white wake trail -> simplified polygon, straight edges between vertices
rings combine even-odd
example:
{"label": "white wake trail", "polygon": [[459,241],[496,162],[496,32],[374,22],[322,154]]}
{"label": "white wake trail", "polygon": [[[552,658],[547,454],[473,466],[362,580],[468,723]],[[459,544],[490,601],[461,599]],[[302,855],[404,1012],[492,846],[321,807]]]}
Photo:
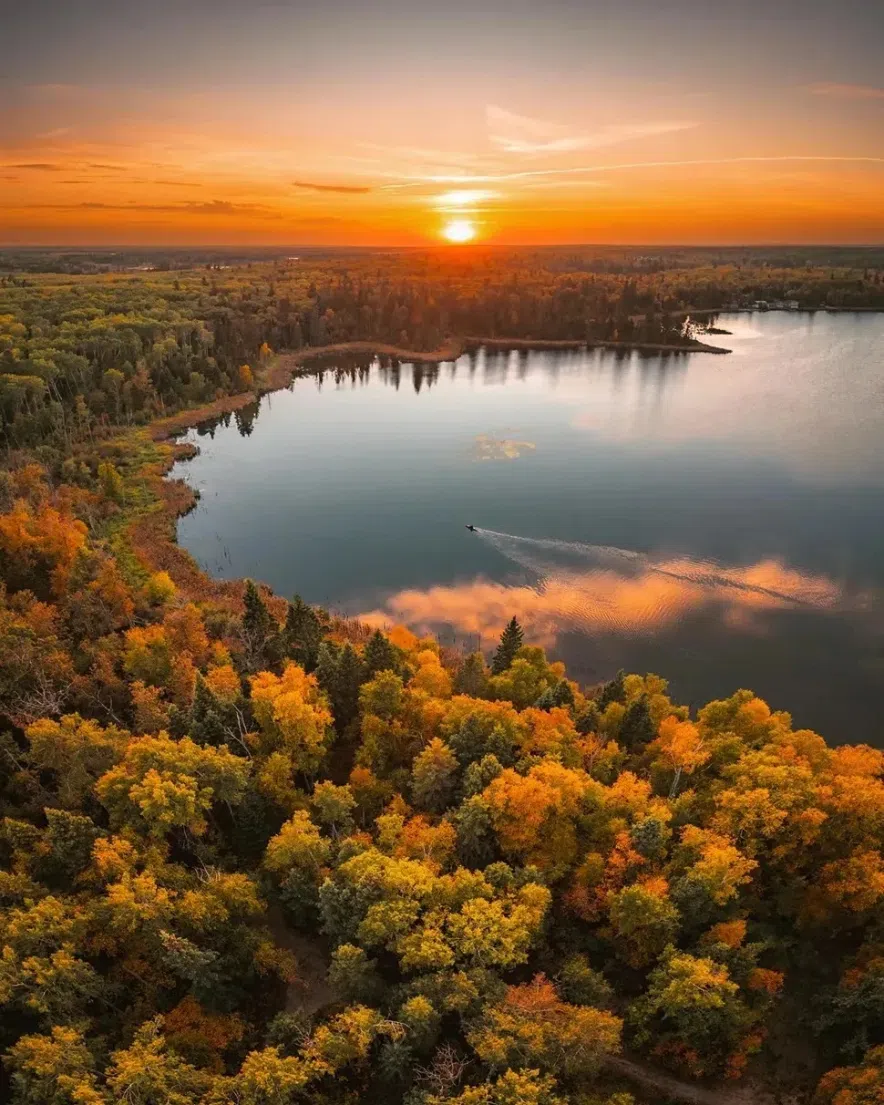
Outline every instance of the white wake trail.
{"label": "white wake trail", "polygon": [[718,597],[738,601],[741,594],[748,600],[767,599],[794,607],[832,607],[841,593],[836,585],[824,577],[812,576],[785,567],[773,559],[746,567],[727,567],[712,561],[692,559],[688,557],[655,558],[644,553],[605,545],[597,545],[546,538],[529,538],[476,527],[476,533],[509,560],[538,577],[538,590],[546,590],[552,584],[577,585],[581,591],[595,590],[591,587],[592,579],[609,573],[625,581],[654,576],[706,590]]}

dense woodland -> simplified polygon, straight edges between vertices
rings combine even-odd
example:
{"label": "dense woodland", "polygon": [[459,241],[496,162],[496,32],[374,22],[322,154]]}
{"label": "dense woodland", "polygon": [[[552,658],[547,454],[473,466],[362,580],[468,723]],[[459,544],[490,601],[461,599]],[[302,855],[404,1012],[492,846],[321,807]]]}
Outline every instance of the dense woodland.
{"label": "dense woodland", "polygon": [[590,326],[641,325],[745,296],[790,296],[816,306],[856,295],[869,307],[884,296],[881,270],[684,267],[654,274],[581,272],[506,258],[498,263],[380,255],[230,268],[71,277],[18,271],[0,279],[4,466],[0,472],[0,891],[0,1097],[19,1105],[274,1105],[403,1102],[412,1105],[614,1105],[663,1099],[629,1071],[725,1086],[741,1080],[823,1105],[881,1105],[884,1093],[884,754],[866,745],[832,747],[744,689],[693,714],[670,699],[662,677],[617,674],[598,687],[578,686],[511,622],[493,656],[457,655],[402,628],[374,633],[253,585],[212,584],[170,540],[187,491],[161,479],[176,451],[142,422],[254,387],[276,350],[362,337],[431,348],[451,334],[588,336]]}
{"label": "dense woodland", "polygon": [[[455,337],[683,344],[687,315],[761,300],[792,300],[807,308],[884,308],[884,253],[872,251],[806,259],[773,256],[796,264],[782,268],[761,256],[729,251],[723,256],[696,251],[667,257],[608,251],[600,253],[477,251],[462,252],[366,253],[221,265],[215,253],[198,268],[175,269],[176,255],[124,255],[118,260],[160,266],[152,271],[115,271],[73,276],[52,272],[0,272],[0,446],[29,449],[47,442],[67,450],[114,425],[142,423],[173,410],[253,388],[253,371],[263,350],[293,350],[359,340],[388,343],[405,350],[433,350]],[[50,269],[60,266],[57,256],[37,254]]]}

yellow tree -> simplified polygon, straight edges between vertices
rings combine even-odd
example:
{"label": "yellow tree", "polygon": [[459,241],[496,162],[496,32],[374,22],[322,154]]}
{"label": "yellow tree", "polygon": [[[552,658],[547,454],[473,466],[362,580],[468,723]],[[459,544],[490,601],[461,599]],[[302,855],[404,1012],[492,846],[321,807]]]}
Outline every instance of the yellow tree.
{"label": "yellow tree", "polygon": [[690,775],[697,768],[708,761],[710,754],[696,725],[689,721],[681,720],[673,715],[661,721],[658,739],[651,745],[651,749],[657,752],[659,759],[674,772],[669,797],[674,798],[677,793],[682,773]]}
{"label": "yellow tree", "polygon": [[297,665],[288,663],[281,676],[268,672],[261,672],[251,678],[251,698],[253,709],[261,731],[255,742],[259,754],[268,755],[274,752],[281,752],[289,759],[293,770],[309,775],[314,774],[323,760],[333,737],[332,718],[325,696],[320,690],[315,678]]}

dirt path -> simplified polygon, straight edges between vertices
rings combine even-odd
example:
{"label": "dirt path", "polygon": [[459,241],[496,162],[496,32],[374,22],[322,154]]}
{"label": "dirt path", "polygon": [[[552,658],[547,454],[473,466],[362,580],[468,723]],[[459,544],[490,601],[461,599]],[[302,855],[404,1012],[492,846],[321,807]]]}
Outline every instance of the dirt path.
{"label": "dirt path", "polygon": [[335,995],[327,980],[327,959],[324,947],[317,941],[301,935],[289,927],[279,907],[272,904],[268,909],[268,924],[276,944],[292,953],[297,961],[298,979],[288,986],[286,996],[286,1012],[300,1011],[312,1014],[335,1000]]}
{"label": "dirt path", "polygon": [[759,1092],[748,1084],[737,1088],[711,1088],[685,1082],[645,1064],[622,1056],[610,1056],[607,1061],[607,1067],[646,1088],[658,1090],[668,1098],[686,1102],[690,1105],[773,1105],[774,1097],[766,1092]]}

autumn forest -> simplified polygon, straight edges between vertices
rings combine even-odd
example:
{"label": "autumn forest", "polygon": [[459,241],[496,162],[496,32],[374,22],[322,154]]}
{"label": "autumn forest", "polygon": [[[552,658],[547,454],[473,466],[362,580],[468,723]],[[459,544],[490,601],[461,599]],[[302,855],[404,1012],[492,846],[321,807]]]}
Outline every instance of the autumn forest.
{"label": "autumn forest", "polygon": [[613,672],[595,686],[579,685],[511,619],[493,652],[462,654],[400,626],[377,631],[256,583],[211,580],[175,542],[175,519],[193,505],[193,491],[165,474],[186,451],[175,435],[212,415],[237,410],[346,350],[445,359],[477,340],[696,348],[718,311],[778,303],[807,310],[884,309],[884,252],[857,250],[476,249],[472,251],[134,252],[8,250],[0,255],[0,670],[0,1097],[17,1105],[275,1105],[401,1102],[407,1105],[638,1105],[666,1100],[771,1102],[782,1098],[819,1105],[881,1105],[884,1082],[884,753],[866,744],[833,746],[744,688],[693,711],[671,699],[664,674]]}

